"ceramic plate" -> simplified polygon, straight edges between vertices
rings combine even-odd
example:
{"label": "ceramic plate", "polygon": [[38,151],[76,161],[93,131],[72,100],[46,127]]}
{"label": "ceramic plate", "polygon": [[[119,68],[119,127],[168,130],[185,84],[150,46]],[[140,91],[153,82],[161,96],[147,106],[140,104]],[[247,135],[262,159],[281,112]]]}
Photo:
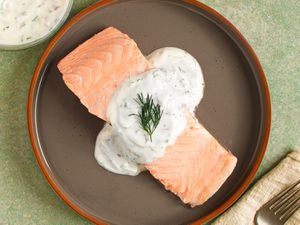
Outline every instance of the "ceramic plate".
{"label": "ceramic plate", "polygon": [[[256,173],[265,152],[270,126],[270,105],[269,92],[263,71],[257,58],[248,43],[234,26],[214,10],[196,1],[146,0],[131,0],[129,1],[102,1],[86,9],[70,21],[54,38],[39,61],[31,83],[28,106],[28,122],[31,140],[38,163],[52,187],[63,200],[81,215],[98,224],[106,223],[124,225],[172,225],[193,223],[199,224],[215,217],[232,204],[245,190]],[[202,67],[205,81],[205,90],[204,97],[197,110],[197,117],[210,132],[228,149],[238,158],[238,163],[233,173],[219,191],[202,206],[191,208],[185,205],[173,194],[165,190],[161,184],[145,172],[135,177],[116,175],[105,170],[99,166],[94,158],[94,146],[97,135],[103,126],[103,121],[89,113],[86,109],[65,85],[57,68],[57,62],[80,44],[98,32],[109,26],[114,26],[130,36],[136,41],[145,55],[158,48],[170,46],[185,49],[197,59]]]}

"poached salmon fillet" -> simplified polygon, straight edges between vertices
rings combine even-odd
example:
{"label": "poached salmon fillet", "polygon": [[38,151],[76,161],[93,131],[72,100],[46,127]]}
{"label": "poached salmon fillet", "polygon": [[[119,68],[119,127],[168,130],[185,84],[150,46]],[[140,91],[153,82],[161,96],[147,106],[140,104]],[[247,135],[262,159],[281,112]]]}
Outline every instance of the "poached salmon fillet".
{"label": "poached salmon fillet", "polygon": [[161,182],[167,190],[169,190],[179,197],[185,203],[189,204],[193,207],[202,204],[210,198],[221,186],[230,175],[235,167],[237,162],[237,158],[223,148],[213,136],[191,115],[189,115],[187,126],[183,133],[178,137],[174,145],[167,147],[164,156],[145,166],[153,176]]}
{"label": "poached salmon fillet", "polygon": [[[125,34],[114,28],[110,27],[97,34],[82,44],[60,61],[58,67],[63,76],[63,80],[71,91],[75,94],[91,113],[108,122],[106,114],[108,105],[115,91],[119,87],[126,77],[136,75],[146,71],[153,67],[142,54],[134,41]],[[177,139],[175,144],[166,148],[164,156],[155,160],[150,164],[145,165],[154,178],[158,179],[164,186],[168,190],[172,192],[180,198],[184,203],[189,204],[193,207],[202,204],[206,201],[217,191],[230,175],[236,166],[237,158],[219,144],[217,140],[189,113],[187,120],[187,125],[185,129]]]}
{"label": "poached salmon fillet", "polygon": [[63,80],[71,91],[77,96],[78,96],[82,104],[93,114],[104,120],[107,120],[106,111],[108,104],[117,87],[121,84],[126,77],[139,74],[149,69],[151,66],[139,49],[135,41],[128,37],[127,35],[112,27],[109,27],[86,41],[61,60],[58,65],[58,68],[63,75]]}

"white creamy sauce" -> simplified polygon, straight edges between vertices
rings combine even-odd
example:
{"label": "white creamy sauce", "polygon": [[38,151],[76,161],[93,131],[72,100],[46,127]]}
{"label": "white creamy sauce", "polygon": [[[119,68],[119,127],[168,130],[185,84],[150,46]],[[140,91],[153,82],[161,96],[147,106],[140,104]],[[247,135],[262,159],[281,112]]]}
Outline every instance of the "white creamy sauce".
{"label": "white creamy sauce", "polygon": [[135,162],[133,153],[125,146],[122,140],[118,134],[115,130],[111,125],[106,124],[99,134],[97,138],[95,150],[96,161],[106,169],[112,172],[120,174],[124,174],[124,170],[126,173],[125,174],[134,176],[138,174],[142,170],[144,169],[144,166]]}
{"label": "white creamy sauce", "polygon": [[[186,115],[187,111],[193,112],[195,108],[199,103],[203,96],[204,83],[201,69],[195,58],[185,51],[177,48],[168,47],[156,50],[148,56],[148,60],[153,64],[154,68],[139,75],[127,78],[117,90],[109,104],[107,112],[107,116],[112,124],[106,126],[98,135],[95,151],[95,158],[100,165],[112,172],[127,175],[136,175],[143,170],[143,164],[147,164],[164,155],[165,148],[170,145],[174,144],[177,138],[183,131],[186,125]],[[135,100],[141,92],[144,96],[151,95],[155,104],[159,104],[163,112],[161,119],[152,136],[152,142],[148,135],[141,127],[137,116],[132,116],[132,114],[138,114],[140,107]]]}
{"label": "white creamy sauce", "polygon": [[56,25],[60,22],[63,16],[66,11],[69,1],[67,0],[0,0],[0,44],[11,45],[24,44],[38,39],[44,36],[53,30]]}

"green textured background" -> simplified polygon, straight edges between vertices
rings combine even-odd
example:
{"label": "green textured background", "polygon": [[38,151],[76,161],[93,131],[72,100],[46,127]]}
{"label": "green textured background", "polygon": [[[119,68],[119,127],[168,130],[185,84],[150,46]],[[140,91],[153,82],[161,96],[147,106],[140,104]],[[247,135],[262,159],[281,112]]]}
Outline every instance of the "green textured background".
{"label": "green textured background", "polygon": [[[63,225],[91,224],[71,210],[52,190],[44,178],[37,164],[32,151],[27,130],[26,111],[27,97],[29,85],[35,66],[47,43],[22,51],[0,51],[0,225],[7,225]],[[245,36],[256,52],[264,68],[270,87],[272,102],[272,125],[270,141],[268,147],[267,152],[256,179],[271,167],[291,149],[299,145],[300,141],[300,0],[205,0],[204,2],[218,11],[231,21]],[[92,0],[75,0],[71,16],[96,1]]]}

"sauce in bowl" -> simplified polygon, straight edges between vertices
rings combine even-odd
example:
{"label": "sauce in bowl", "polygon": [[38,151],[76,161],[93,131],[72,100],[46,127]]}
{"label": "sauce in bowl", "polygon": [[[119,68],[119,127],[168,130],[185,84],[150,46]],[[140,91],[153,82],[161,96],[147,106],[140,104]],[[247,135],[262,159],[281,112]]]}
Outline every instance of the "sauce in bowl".
{"label": "sauce in bowl", "polygon": [[0,46],[7,47],[28,47],[47,37],[65,20],[70,10],[73,1],[67,0],[4,0],[0,0]]}

